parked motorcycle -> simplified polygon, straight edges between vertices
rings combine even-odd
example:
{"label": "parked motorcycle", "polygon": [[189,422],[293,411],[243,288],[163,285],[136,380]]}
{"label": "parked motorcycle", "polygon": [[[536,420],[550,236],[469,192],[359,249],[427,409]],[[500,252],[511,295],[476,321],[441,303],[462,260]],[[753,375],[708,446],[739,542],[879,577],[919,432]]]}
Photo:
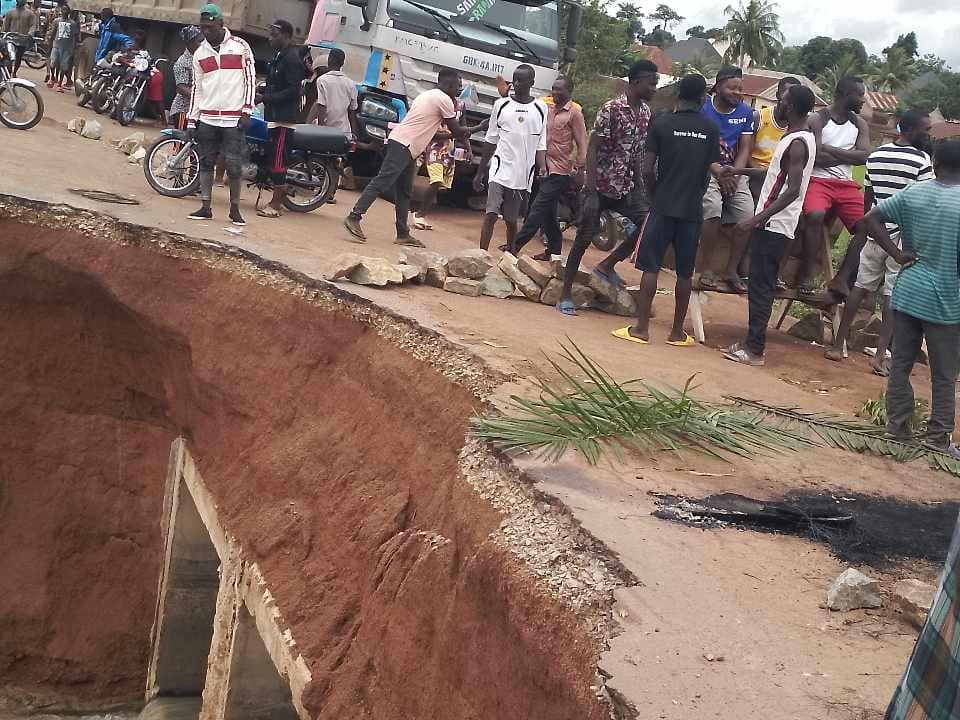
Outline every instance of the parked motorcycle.
{"label": "parked motorcycle", "polygon": [[151,63],[145,58],[137,58],[132,69],[128,74],[118,89],[115,96],[113,115],[122,126],[127,126],[135,119],[137,111],[153,73],[159,73],[158,65],[169,61],[165,58],[158,58]]}
{"label": "parked motorcycle", "polygon": [[25,79],[12,77],[12,69],[14,49],[5,41],[0,43],[0,121],[9,128],[24,130],[34,127],[44,115],[44,105],[41,95],[35,83]]}
{"label": "parked motorcycle", "polygon": [[[41,35],[35,35],[30,37],[29,42],[23,54],[22,61],[30,68],[36,70],[42,69],[47,66],[49,57],[49,49],[45,46],[44,39]],[[19,37],[26,37],[22,35]]]}
{"label": "parked motorcycle", "polygon": [[[291,211],[304,213],[312,211],[323,205],[335,190],[339,182],[341,160],[355,148],[351,137],[336,129],[309,124],[301,124],[294,127],[287,137],[288,163],[286,182],[288,192],[283,204]],[[199,157],[196,141],[189,138],[186,132],[167,128],[150,147],[143,161],[145,179],[156,192],[169,197],[183,197],[196,193],[199,188]],[[242,177],[261,192],[273,190],[270,175],[271,160],[268,156],[268,131],[266,121],[252,117],[246,133],[247,145]]]}
{"label": "parked motorcycle", "polygon": [[101,68],[103,72],[98,73],[97,78],[91,88],[90,104],[92,109],[99,114],[111,114],[120,88],[123,84],[130,68],[129,62],[121,53],[117,53],[107,67]]}

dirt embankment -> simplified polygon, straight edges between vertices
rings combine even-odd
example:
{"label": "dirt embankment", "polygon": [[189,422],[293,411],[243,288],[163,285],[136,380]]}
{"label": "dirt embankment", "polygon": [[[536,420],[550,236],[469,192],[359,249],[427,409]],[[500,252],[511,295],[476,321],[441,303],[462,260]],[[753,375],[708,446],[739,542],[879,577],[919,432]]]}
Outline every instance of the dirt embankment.
{"label": "dirt embankment", "polygon": [[226,523],[257,559],[314,677],[305,704],[318,718],[601,718],[605,714],[591,690],[598,649],[574,617],[546,598],[519,563],[487,538],[500,518],[457,477],[457,457],[474,397],[343,313],[321,311],[309,302],[200,265],[63,231],[44,230],[0,219],[0,311],[6,327],[0,358],[0,566],[0,692],[60,696],[92,707],[112,701],[136,701],[142,694],[160,551],[159,515],[169,442],[183,432]]}

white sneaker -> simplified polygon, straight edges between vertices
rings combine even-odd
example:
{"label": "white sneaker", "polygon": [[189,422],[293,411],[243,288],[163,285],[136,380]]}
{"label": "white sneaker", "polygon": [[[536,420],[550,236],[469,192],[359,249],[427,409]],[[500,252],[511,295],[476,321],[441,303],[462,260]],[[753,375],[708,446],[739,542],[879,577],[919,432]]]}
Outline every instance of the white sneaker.
{"label": "white sneaker", "polygon": [[415,214],[414,217],[414,227],[419,230],[432,230],[433,228],[432,224],[428,223],[426,219],[419,215]]}

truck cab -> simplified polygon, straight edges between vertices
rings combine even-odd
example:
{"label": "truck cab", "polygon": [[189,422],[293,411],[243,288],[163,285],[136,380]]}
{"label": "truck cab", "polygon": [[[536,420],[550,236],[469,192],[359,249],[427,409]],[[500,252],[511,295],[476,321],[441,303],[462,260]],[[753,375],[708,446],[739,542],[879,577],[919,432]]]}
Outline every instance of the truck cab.
{"label": "truck cab", "polygon": [[[496,82],[498,76],[509,80],[518,65],[527,63],[535,69],[534,95],[546,96],[558,74],[559,62],[573,60],[573,47],[561,58],[561,23],[558,3],[564,0],[528,0],[531,4],[509,0],[318,0],[307,42],[321,49],[339,47],[346,53],[345,74],[359,83],[358,127],[361,144],[386,140],[390,125],[402,120],[410,103],[421,93],[436,87],[438,71],[445,66],[461,71],[464,87],[465,124],[474,124],[491,113],[493,103],[500,97]],[[567,37],[575,38],[580,16],[580,6],[572,5],[568,14]],[[477,144],[483,137],[474,136]]]}

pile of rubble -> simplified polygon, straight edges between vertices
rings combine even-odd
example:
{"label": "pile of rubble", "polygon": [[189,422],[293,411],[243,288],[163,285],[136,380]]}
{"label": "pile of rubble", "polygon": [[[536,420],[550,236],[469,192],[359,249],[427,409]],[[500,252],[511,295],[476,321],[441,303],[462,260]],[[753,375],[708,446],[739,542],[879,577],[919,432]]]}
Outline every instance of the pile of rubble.
{"label": "pile of rubble", "polygon": [[[129,157],[128,161],[132,164],[141,164],[147,153],[144,145],[146,141],[144,133],[140,132],[135,132],[125,138],[113,140],[112,144],[116,149]],[[103,126],[98,120],[88,120],[78,117],[67,122],[67,130],[84,138],[94,140],[100,140],[103,136]]]}
{"label": "pile of rubble", "polygon": [[[470,296],[489,296],[499,298],[520,297],[547,305],[554,305],[559,301],[565,268],[562,262],[541,262],[526,256],[517,257],[504,252],[498,261],[488,251],[476,249],[458,251],[448,258],[436,252],[417,249],[403,249],[396,264],[383,258],[367,257],[352,253],[343,253],[332,260],[325,277],[332,281],[345,280],[358,284],[382,287],[410,282],[433,286],[453,293]],[[636,312],[633,296],[626,290],[618,287],[593,274],[578,270],[572,290],[574,304],[579,309],[590,308],[625,316],[633,316]]]}
{"label": "pile of rubble", "polygon": [[[830,586],[827,593],[826,607],[833,611],[848,612],[852,610],[880,608],[884,603],[880,582],[851,567],[846,569]],[[896,582],[890,590],[888,596],[891,605],[904,616],[907,621],[917,627],[921,627],[925,621],[934,601],[936,591],[935,587],[916,579],[906,579]]]}

